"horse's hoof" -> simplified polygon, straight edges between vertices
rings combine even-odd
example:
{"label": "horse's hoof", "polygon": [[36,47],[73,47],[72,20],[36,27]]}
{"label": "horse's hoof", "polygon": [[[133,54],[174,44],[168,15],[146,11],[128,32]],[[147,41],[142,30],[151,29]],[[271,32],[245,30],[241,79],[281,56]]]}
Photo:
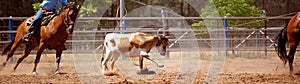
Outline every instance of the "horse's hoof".
{"label": "horse's hoof", "polygon": [[60,74],[60,72],[58,71],[56,71],[55,74]]}
{"label": "horse's hoof", "polygon": [[33,75],[37,75],[39,73],[35,72],[32,72]]}

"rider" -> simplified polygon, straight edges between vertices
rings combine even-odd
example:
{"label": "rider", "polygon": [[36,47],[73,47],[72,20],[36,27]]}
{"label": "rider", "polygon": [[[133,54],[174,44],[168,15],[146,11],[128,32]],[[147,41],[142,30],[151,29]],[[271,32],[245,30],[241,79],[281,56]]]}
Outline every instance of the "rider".
{"label": "rider", "polygon": [[26,41],[29,41],[29,39],[31,32],[35,29],[33,28],[40,26],[38,25],[42,25],[37,23],[39,22],[43,19],[45,15],[54,13],[52,12],[46,12],[49,11],[53,11],[62,6],[62,5],[66,6],[68,5],[68,1],[66,0],[45,0],[41,3],[40,8],[36,14],[35,18],[32,23],[29,29],[24,37],[25,42]]}

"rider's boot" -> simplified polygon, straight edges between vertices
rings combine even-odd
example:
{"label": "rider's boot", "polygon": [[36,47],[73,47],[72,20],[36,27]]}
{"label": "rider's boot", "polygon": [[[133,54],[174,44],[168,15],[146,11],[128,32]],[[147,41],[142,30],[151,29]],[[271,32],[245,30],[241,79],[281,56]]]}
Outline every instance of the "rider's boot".
{"label": "rider's boot", "polygon": [[26,33],[26,34],[23,38],[24,41],[29,41],[30,37],[30,34],[32,33]]}

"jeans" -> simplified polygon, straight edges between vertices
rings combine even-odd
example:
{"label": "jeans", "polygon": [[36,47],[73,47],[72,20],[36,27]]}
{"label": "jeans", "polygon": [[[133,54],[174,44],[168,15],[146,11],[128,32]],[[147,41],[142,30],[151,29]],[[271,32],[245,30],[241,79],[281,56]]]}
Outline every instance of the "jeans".
{"label": "jeans", "polygon": [[32,32],[33,31],[35,27],[37,27],[41,25],[40,21],[41,23],[41,21],[45,16],[46,15],[42,12],[42,8],[40,8],[36,14],[36,15],[28,31],[27,30],[27,34]]}

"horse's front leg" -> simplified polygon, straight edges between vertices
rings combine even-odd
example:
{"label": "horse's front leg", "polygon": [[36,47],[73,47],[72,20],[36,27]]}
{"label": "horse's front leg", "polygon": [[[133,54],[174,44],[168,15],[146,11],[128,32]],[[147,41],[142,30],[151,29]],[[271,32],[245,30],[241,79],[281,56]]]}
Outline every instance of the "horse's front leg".
{"label": "horse's front leg", "polygon": [[43,46],[39,46],[37,53],[37,55],[35,61],[34,67],[32,73],[33,74],[37,74],[36,69],[38,64],[40,60],[41,55],[45,48]]}
{"label": "horse's front leg", "polygon": [[61,58],[61,55],[64,47],[61,49],[56,50],[56,69],[55,74],[59,74],[60,73],[59,70]]}

